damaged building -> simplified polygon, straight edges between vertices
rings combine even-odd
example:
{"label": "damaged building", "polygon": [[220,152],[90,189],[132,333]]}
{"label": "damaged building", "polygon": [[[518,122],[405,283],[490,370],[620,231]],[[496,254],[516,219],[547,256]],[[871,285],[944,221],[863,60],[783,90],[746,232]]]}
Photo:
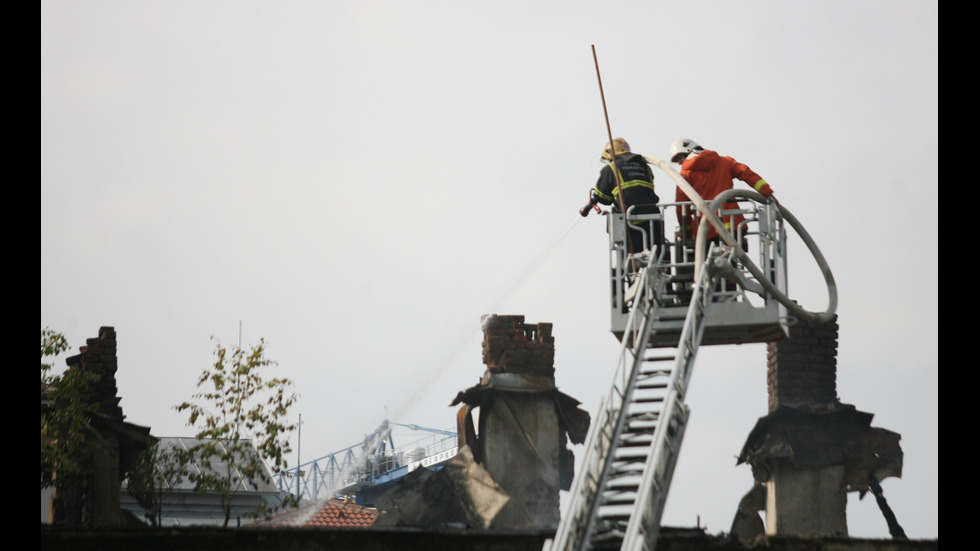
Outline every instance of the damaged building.
{"label": "damaged building", "polygon": [[506,316],[490,315],[483,318],[483,359],[486,369],[478,384],[459,393],[449,406],[459,406],[457,417],[459,452],[444,468],[435,472],[420,468],[404,478],[403,482],[377,498],[376,505],[383,513],[375,524],[379,526],[428,526],[453,525],[480,528],[519,528],[552,529],[559,523],[559,490],[569,489],[574,473],[574,457],[568,445],[583,443],[589,424],[589,414],[580,408],[578,401],[558,391],[555,380],[554,341],[551,323],[528,324],[520,315]]}
{"label": "damaged building", "polygon": [[[539,550],[552,536],[558,520],[559,490],[567,489],[574,475],[570,445],[582,443],[591,421],[577,401],[557,390],[551,323],[526,324],[523,316],[488,316],[484,318],[483,362],[487,365],[477,385],[459,392],[450,405],[457,408],[459,452],[441,468],[416,468],[375,500],[377,509],[339,500],[310,504],[233,531],[214,527],[119,529],[119,525],[93,523],[42,529],[42,549],[74,550],[113,548],[226,550],[426,549],[455,551],[466,549]],[[709,535],[702,529],[664,527],[657,546],[660,551],[699,551],[704,549],[875,550],[879,551],[937,550],[937,541],[910,541],[900,537],[889,541],[846,538],[845,492],[871,492],[882,507],[894,535],[902,530],[888,509],[878,482],[889,476],[901,476],[900,435],[871,425],[873,415],[841,403],[836,394],[836,322],[816,328],[802,323],[793,328],[792,339],[769,344],[770,414],[760,420],[748,436],[738,462],[750,465],[757,482],[740,503],[730,534]],[[103,463],[104,474],[97,476],[115,484],[117,498],[111,505],[89,504],[99,511],[118,510],[118,478],[125,473],[133,452],[149,437],[148,429],[123,423],[113,385],[106,377],[115,372],[115,331],[105,327],[68,363],[102,373],[100,420],[93,421],[103,436],[117,434],[121,458]]]}

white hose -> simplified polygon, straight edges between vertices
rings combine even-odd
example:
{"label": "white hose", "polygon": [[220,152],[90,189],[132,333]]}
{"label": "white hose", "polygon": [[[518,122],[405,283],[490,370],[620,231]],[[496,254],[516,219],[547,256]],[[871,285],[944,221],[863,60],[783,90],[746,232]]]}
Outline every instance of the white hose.
{"label": "white hose", "polygon": [[828,289],[829,301],[827,309],[821,313],[814,313],[803,308],[793,301],[773,284],[748,256],[714,212],[723,204],[734,197],[745,197],[764,203],[767,199],[756,191],[731,189],[719,194],[709,205],[680,174],[675,171],[669,163],[652,155],[643,155],[646,162],[659,168],[672,178],[680,189],[684,192],[703,215],[699,228],[695,248],[695,282],[702,267],[704,242],[708,223],[712,225],[724,242],[732,248],[733,252],[767,292],[797,316],[811,322],[822,323],[832,320],[837,308],[837,291],[835,282],[828,263],[811,237],[791,212],[782,205],[777,203],[779,213],[796,231],[807,246],[817,263],[824,277]]}

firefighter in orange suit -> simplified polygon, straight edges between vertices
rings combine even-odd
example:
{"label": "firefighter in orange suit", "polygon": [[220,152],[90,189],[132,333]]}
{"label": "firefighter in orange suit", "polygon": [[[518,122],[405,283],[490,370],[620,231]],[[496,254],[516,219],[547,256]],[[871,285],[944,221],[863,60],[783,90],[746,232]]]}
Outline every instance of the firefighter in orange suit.
{"label": "firefighter in orange suit", "polygon": [[[691,139],[679,139],[670,146],[669,157],[671,161],[681,165],[680,173],[707,203],[723,192],[733,188],[733,179],[737,178],[765,197],[773,197],[773,191],[765,180],[746,165],[728,156],[722,156],[711,150],[706,150]],[[678,220],[685,236],[689,238],[696,236],[699,219],[689,210],[684,212],[678,208]],[[735,232],[739,224],[745,219],[742,215],[721,217],[725,227],[731,232]],[[718,232],[709,225],[706,239],[718,241]],[[679,186],[676,192],[676,201],[691,201]],[[723,204],[722,210],[739,209],[738,203],[733,201]]]}

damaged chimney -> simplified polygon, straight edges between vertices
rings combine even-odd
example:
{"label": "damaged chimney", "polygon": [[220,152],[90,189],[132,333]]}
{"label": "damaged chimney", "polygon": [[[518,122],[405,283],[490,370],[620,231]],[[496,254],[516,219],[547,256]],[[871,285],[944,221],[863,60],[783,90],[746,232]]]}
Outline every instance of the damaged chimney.
{"label": "damaged chimney", "polygon": [[[582,443],[589,426],[589,414],[578,408],[579,402],[556,390],[554,372],[554,342],[551,323],[527,324],[521,315],[502,316],[488,315],[483,318],[483,360],[487,368],[479,385],[460,393],[452,404],[465,403],[459,414],[461,446],[469,446],[476,458],[509,496],[509,501],[493,521],[493,528],[557,527],[559,519],[559,489],[569,489],[573,473],[574,458],[566,442]],[[478,428],[473,426],[472,411],[479,407]]]}
{"label": "damaged chimney", "polygon": [[833,320],[818,324],[799,320],[791,327],[788,339],[768,344],[769,415],[760,419],[748,437],[738,461],[750,463],[755,480],[766,485],[765,533],[772,535],[847,536],[846,510],[848,491],[872,491],[885,476],[901,476],[902,454],[897,433],[870,426],[873,414],[859,411],[853,406],[839,402],[836,385],[838,323],[835,315]]}
{"label": "damaged chimney", "polygon": [[[836,364],[838,327],[836,317],[832,321],[818,325],[802,322],[790,327],[790,338],[767,344],[769,401],[771,415],[778,415],[777,411],[794,411],[793,420],[782,424],[784,428],[790,428],[801,437],[815,437],[819,434],[832,441],[824,443],[833,447],[836,431],[820,430],[820,412],[831,412],[839,405],[836,386]],[[770,478],[767,482],[766,525],[768,534],[847,535],[846,508],[846,490],[842,483],[845,465],[841,462],[818,466],[813,461],[823,454],[823,450],[814,449],[811,458],[799,457],[803,464],[790,460],[775,460]]]}
{"label": "damaged chimney", "polygon": [[457,415],[459,453],[438,472],[420,468],[405,477],[374,501],[384,513],[375,521],[375,526],[407,526],[427,528],[464,524],[470,528],[554,530],[559,523],[559,490],[570,488],[575,458],[566,443],[582,444],[589,429],[590,415],[579,407],[579,402],[557,390],[554,375],[554,342],[551,323],[526,324],[523,316],[483,316],[483,360],[487,368],[479,384],[458,393],[450,407],[462,404]]}

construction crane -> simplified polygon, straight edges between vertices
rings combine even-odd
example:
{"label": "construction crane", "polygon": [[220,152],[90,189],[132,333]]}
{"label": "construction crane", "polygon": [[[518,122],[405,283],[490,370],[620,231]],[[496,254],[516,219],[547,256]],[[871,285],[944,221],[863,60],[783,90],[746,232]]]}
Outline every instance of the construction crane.
{"label": "construction crane", "polygon": [[[601,398],[586,439],[583,459],[572,485],[567,508],[553,539],[545,543],[545,551],[601,549],[654,550],[659,533],[660,522],[690,412],[684,401],[699,346],[772,341],[786,337],[793,317],[819,322],[832,319],[837,303],[836,287],[826,261],[803,227],[785,207],[751,190],[728,190],[707,204],[669,164],[649,154],[646,162],[663,170],[693,200],[688,203],[663,203],[655,214],[612,213],[607,215],[611,270],[611,330],[622,341],[617,366],[609,391]],[[793,228],[806,244],[823,273],[829,292],[829,307],[819,314],[805,310],[787,297],[786,250],[787,225]],[[693,244],[679,231],[662,245],[651,243],[652,226],[677,210],[695,209],[701,213],[701,225]],[[644,250],[634,253],[628,250],[628,226],[644,230]],[[725,244],[707,247],[705,237],[708,223],[715,228]],[[721,220],[731,220],[740,213],[745,221],[728,231]],[[723,203],[741,199],[738,210],[722,210]],[[746,242],[758,261],[752,261],[743,246]]]}
{"label": "construction crane", "polygon": [[[457,454],[457,436],[455,431],[423,427],[415,424],[398,423],[385,419],[371,434],[365,435],[363,442],[355,444],[303,464],[294,469],[281,472],[276,478],[277,487],[282,491],[292,493],[301,500],[312,501],[331,498],[340,495],[354,494],[357,504],[365,504],[392,482],[419,467],[437,468]],[[414,431],[429,432],[430,436],[417,439],[396,448],[392,432],[392,426],[406,427]]]}
{"label": "construction crane", "polygon": [[453,431],[441,429],[435,429],[424,427],[415,424],[411,424],[395,423],[393,422],[389,424],[403,427],[408,428],[412,430],[419,430],[453,438],[457,438],[457,433]]}

